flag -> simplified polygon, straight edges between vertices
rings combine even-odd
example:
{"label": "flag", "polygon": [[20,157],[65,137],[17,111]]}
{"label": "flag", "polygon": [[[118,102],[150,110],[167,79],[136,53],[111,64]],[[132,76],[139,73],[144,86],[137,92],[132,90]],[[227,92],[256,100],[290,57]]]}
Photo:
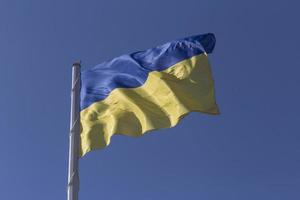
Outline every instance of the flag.
{"label": "flag", "polygon": [[110,143],[111,137],[115,134],[121,134],[131,136],[140,136],[149,131],[156,129],[172,127],[176,125],[184,116],[193,111],[211,114],[218,114],[219,110],[215,100],[214,83],[210,66],[207,54],[211,53],[215,45],[215,38],[213,34],[209,33],[208,34],[192,36],[174,41],[146,50],[120,56],[91,68],[81,72],[80,111],[80,117],[81,127],[80,136],[81,140],[80,151],[81,156],[92,150],[106,147]]}

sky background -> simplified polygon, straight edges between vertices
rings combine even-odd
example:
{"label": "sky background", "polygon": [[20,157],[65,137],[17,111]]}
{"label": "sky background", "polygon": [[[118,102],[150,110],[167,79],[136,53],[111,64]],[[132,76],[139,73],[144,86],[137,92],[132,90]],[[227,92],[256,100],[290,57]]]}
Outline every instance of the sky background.
{"label": "sky background", "polygon": [[175,128],[156,131],[139,138],[120,136],[113,137],[110,146],[104,150],[91,152],[80,160],[80,200],[134,200],[175,200],[190,199],[213,200],[300,200],[300,92],[300,50],[299,1],[230,0],[226,1],[200,0],[143,0],[105,1],[53,0],[49,1],[31,0],[0,0],[0,179],[0,200],[66,200],[71,76],[71,64],[80,58],[85,69],[119,55],[149,48],[179,38],[191,35],[210,32],[215,33],[217,40],[215,51],[210,56],[216,87],[217,100],[222,113],[219,117],[196,113],[190,114]]}

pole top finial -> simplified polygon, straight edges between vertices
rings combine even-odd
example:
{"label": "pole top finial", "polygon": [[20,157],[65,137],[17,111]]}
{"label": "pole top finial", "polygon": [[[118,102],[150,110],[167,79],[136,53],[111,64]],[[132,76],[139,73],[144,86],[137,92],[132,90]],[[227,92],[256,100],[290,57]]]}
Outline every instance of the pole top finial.
{"label": "pole top finial", "polygon": [[72,66],[79,66],[80,68],[81,64],[81,60],[78,60],[74,62]]}

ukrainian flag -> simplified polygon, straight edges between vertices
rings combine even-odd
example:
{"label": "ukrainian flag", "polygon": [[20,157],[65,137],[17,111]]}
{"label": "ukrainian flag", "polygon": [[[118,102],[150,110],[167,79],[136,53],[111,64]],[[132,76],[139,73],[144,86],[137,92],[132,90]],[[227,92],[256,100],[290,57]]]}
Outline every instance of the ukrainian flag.
{"label": "ukrainian flag", "polygon": [[140,136],[148,131],[156,129],[172,127],[176,125],[182,118],[190,112],[194,111],[212,114],[218,114],[219,110],[215,100],[214,83],[209,63],[207,54],[212,52],[215,45],[215,38],[213,34],[209,33],[210,34],[198,35],[170,42],[154,48],[118,57],[98,65],[91,69],[85,70],[81,72],[81,110],[80,114],[81,128],[81,156],[92,150],[96,149],[103,148],[109,144],[112,136],[115,134],[121,134],[131,136]]}

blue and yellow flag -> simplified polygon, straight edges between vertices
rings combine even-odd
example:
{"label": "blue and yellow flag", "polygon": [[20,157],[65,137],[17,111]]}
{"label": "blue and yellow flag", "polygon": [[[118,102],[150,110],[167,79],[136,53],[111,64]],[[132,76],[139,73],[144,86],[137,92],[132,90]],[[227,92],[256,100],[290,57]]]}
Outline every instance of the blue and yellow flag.
{"label": "blue and yellow flag", "polygon": [[190,112],[194,111],[217,115],[219,111],[215,101],[214,84],[207,54],[212,52],[215,44],[215,38],[213,34],[205,34],[190,37],[170,42],[154,48],[118,57],[98,65],[91,69],[85,70],[81,72],[81,110],[80,114],[81,122],[81,156],[92,150],[105,147],[110,143],[111,137],[115,134],[122,134],[130,136],[139,136],[151,130],[163,128],[173,127],[186,115]]}

